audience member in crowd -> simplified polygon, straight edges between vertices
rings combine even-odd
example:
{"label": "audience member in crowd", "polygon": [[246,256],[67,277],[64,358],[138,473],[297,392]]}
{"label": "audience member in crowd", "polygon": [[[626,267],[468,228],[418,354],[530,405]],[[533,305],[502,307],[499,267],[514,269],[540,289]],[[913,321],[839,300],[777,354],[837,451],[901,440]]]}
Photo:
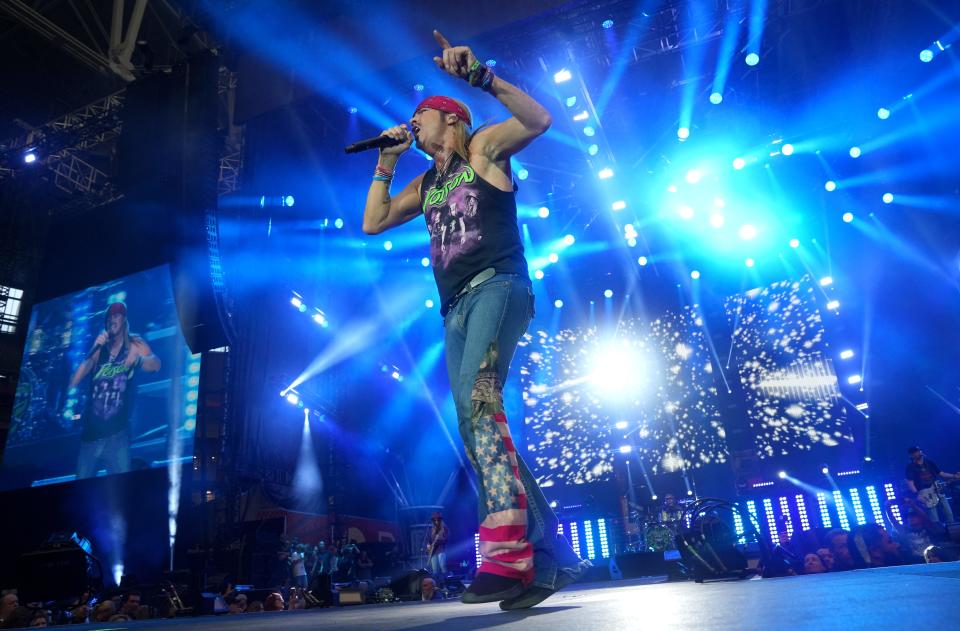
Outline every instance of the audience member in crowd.
{"label": "audience member in crowd", "polygon": [[932,523],[925,512],[911,509],[907,512],[903,525],[898,525],[895,521],[891,521],[895,536],[901,545],[901,553],[906,561],[918,563],[923,562],[925,550],[933,544],[932,536],[934,531]]}
{"label": "audience member in crowd", "polygon": [[240,593],[236,593],[238,594],[232,595],[228,602],[228,610],[229,614],[241,614],[246,612],[248,608],[247,598],[246,594]]}
{"label": "audience member in crowd", "polygon": [[16,590],[5,590],[0,597],[0,625],[4,624],[6,620],[19,606],[19,599]]}
{"label": "audience member in crowd", "polygon": [[252,613],[260,613],[264,611],[264,602],[257,600],[250,602],[248,607],[247,612]]}
{"label": "audience member in crowd", "polygon": [[38,610],[33,613],[33,618],[30,620],[29,627],[46,627],[50,625],[49,618],[49,612],[42,610]]}
{"label": "audience member in crowd", "polygon": [[804,557],[804,574],[812,574],[823,573],[827,571],[820,558],[816,553],[807,553]]}
{"label": "audience member in crowd", "polygon": [[266,599],[264,603],[264,610],[268,612],[277,611],[283,611],[285,608],[285,604],[283,596],[278,592],[272,592]]}
{"label": "audience member in crowd", "polygon": [[141,593],[135,590],[131,590],[126,592],[124,595],[119,608],[119,613],[126,615],[130,618],[134,619],[141,605]]}
{"label": "audience member in crowd", "polygon": [[893,565],[898,565],[902,563],[899,544],[893,540],[889,533],[883,526],[873,523],[868,523],[856,527],[853,536],[854,545],[863,561],[863,565],[867,567],[883,567]]}
{"label": "audience member in crowd", "polygon": [[107,622],[112,622],[110,623],[119,622],[129,622],[133,619],[126,614],[118,613],[119,614],[112,615]]}
{"label": "audience member in crowd", "polygon": [[437,585],[433,578],[425,577],[422,582],[421,589],[421,598],[423,601],[427,601],[435,599],[439,597],[439,593],[437,591]]}
{"label": "audience member in crowd", "polygon": [[816,550],[817,557],[819,557],[823,566],[827,572],[834,570],[835,564],[835,558],[829,547],[821,547]]}
{"label": "audience member in crowd", "polygon": [[936,563],[945,562],[945,558],[944,549],[938,546],[931,545],[923,551],[923,557],[926,563]]}
{"label": "audience member in crowd", "polygon": [[855,568],[855,563],[849,547],[849,532],[841,529],[835,529],[828,532],[826,536],[826,547],[833,553],[834,561],[833,570],[838,571],[850,570]]}
{"label": "audience member in crowd", "polygon": [[94,610],[92,618],[94,622],[108,622],[113,615],[117,614],[115,602],[111,600],[106,600],[97,605]]}

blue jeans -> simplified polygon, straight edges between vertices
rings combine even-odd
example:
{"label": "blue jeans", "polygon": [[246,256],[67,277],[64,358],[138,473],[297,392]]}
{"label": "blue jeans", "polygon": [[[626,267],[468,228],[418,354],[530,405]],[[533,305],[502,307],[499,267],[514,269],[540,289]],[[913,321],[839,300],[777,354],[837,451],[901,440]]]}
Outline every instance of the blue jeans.
{"label": "blue jeans", "polygon": [[[498,387],[506,381],[510,364],[519,341],[533,317],[534,303],[530,280],[518,275],[498,274],[466,292],[446,315],[444,322],[447,369],[457,411],[459,432],[479,483],[478,521],[482,524],[490,512],[492,489],[484,482],[491,479],[490,465],[477,457],[477,438],[472,417],[474,410],[474,389],[480,365],[492,345],[496,345],[496,372],[499,379]],[[565,538],[557,533],[558,521],[526,464],[517,452],[517,468],[526,498],[526,539],[533,548],[534,585],[550,589],[557,588],[558,573],[563,572],[573,576],[580,572],[580,560]]]}
{"label": "blue jeans", "polygon": [[81,441],[78,459],[76,479],[91,478],[97,474],[97,462],[103,459],[107,474],[125,473],[130,471],[130,439],[128,430],[123,430],[107,437],[90,441]]}
{"label": "blue jeans", "polygon": [[441,587],[445,585],[445,580],[447,572],[446,557],[446,553],[441,551],[431,555],[429,560],[430,572]]}
{"label": "blue jeans", "polygon": [[[936,522],[941,521],[945,523],[949,523],[954,521],[953,511],[949,501],[942,493],[938,492],[939,501],[937,505],[932,508],[926,509],[927,514],[931,521]],[[943,516],[943,520],[938,519],[941,513]]]}

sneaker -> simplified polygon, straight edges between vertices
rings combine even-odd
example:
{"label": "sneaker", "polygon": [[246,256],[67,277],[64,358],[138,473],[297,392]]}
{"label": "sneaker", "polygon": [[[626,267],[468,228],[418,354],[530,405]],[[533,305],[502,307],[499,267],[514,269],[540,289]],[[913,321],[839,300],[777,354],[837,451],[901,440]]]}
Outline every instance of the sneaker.
{"label": "sneaker", "polygon": [[461,597],[461,602],[468,604],[486,603],[515,598],[522,594],[524,590],[523,582],[519,579],[513,579],[486,572],[482,572],[477,574],[475,579]]}
{"label": "sneaker", "polygon": [[535,606],[566,586],[575,582],[585,574],[592,565],[588,560],[582,560],[579,564],[577,570],[574,574],[559,572],[553,589],[535,586],[530,587],[515,597],[503,600],[500,604],[500,608],[505,611],[529,608]]}

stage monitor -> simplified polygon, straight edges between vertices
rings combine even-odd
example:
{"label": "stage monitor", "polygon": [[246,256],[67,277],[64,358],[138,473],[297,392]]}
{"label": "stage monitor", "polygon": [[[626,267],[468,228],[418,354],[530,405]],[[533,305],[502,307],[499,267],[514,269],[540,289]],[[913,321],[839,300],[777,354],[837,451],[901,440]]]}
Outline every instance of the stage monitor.
{"label": "stage monitor", "polygon": [[43,485],[186,462],[192,459],[200,374],[200,356],[191,354],[182,336],[174,302],[169,267],[161,266],[35,305],[32,310],[10,428],[0,467],[0,490]]}

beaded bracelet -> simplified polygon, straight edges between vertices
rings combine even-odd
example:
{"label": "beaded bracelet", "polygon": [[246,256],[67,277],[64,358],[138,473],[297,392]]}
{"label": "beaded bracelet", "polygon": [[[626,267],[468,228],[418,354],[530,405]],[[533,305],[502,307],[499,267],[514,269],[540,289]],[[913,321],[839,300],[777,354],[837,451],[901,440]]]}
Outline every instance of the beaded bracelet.
{"label": "beaded bracelet", "polygon": [[393,176],[394,172],[393,170],[382,166],[378,164],[375,168],[375,174],[391,177]]}
{"label": "beaded bracelet", "polygon": [[377,181],[388,182],[392,181],[392,177],[378,174],[373,175],[373,181]]}

